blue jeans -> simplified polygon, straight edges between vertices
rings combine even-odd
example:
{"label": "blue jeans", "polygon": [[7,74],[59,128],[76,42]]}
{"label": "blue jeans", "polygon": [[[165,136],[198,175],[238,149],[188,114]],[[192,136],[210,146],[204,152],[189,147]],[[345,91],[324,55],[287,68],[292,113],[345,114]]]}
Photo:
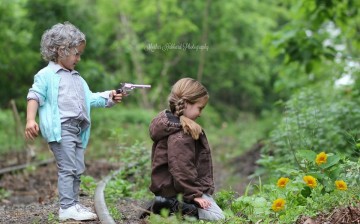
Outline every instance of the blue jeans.
{"label": "blue jeans", "polygon": [[61,128],[61,136],[62,138],[60,142],[50,142],[49,145],[54,155],[57,164],[58,170],[58,186],[60,206],[63,210],[64,209],[68,208],[78,203],[79,201],[80,175],[85,171],[84,154],[84,150],[82,146],[82,142],[80,136],[81,129],[80,126],[80,122],[76,120],[70,120],[62,123]]}

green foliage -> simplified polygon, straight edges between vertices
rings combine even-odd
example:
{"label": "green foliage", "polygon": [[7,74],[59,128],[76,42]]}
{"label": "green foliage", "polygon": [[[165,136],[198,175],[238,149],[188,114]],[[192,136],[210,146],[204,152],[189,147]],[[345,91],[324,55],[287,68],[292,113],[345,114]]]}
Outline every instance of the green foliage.
{"label": "green foliage", "polygon": [[[276,222],[285,223],[295,223],[298,218],[302,215],[309,216],[314,216],[320,212],[328,212],[337,207],[352,205],[360,202],[359,193],[360,193],[358,173],[357,170],[360,164],[360,159],[355,163],[350,161],[345,158],[341,160],[338,155],[329,154],[326,161],[321,164],[315,163],[317,154],[315,154],[311,151],[300,151],[297,156],[301,162],[302,166],[294,169],[284,168],[288,166],[280,166],[281,174],[276,175],[279,181],[275,184],[275,179],[271,179],[270,183],[260,186],[262,190],[252,195],[244,195],[234,200],[231,200],[231,209],[232,213],[245,218],[250,222],[256,222],[260,220],[266,223],[272,223]],[[272,205],[275,200],[280,198],[284,200],[284,204],[279,211],[274,211]],[[315,178],[316,186],[309,187],[304,179],[305,176],[310,174]],[[335,186],[335,180],[342,180],[348,185],[345,190]],[[287,177],[289,181],[282,184],[279,177]],[[348,174],[350,166],[355,166],[356,168]],[[338,170],[337,175],[333,175],[333,170]]]}
{"label": "green foliage", "polygon": [[19,127],[16,127],[15,120],[13,117],[12,111],[8,110],[0,110],[0,145],[1,145],[0,154],[11,152],[19,152],[24,149],[24,143],[25,143],[21,132],[20,134],[18,130]]}
{"label": "green foliage", "polygon": [[123,214],[116,208],[118,207],[112,206],[108,206],[109,212],[110,213],[112,218],[117,221],[120,220],[124,219],[125,218]]}
{"label": "green foliage", "polygon": [[105,194],[105,198],[108,203],[114,203],[120,198],[126,198],[131,196],[132,194],[132,189],[134,184],[121,177],[117,177],[117,178],[109,182],[106,187]]}
{"label": "green foliage", "polygon": [[[51,212],[51,213],[48,214],[47,222],[48,221],[50,223],[55,223],[53,224],[58,223],[59,223],[58,216]],[[37,222],[32,222],[35,223]]]}
{"label": "green foliage", "polygon": [[120,161],[128,166],[122,173],[115,178],[120,178],[129,180],[132,183],[136,183],[132,187],[131,198],[148,198],[150,193],[147,188],[150,184],[150,157],[151,159],[150,149],[144,146],[143,144],[135,143],[133,146],[125,148],[126,147],[121,147],[120,152],[121,150],[120,157]]}
{"label": "green foliage", "polygon": [[341,154],[357,156],[359,153],[356,143],[360,118],[360,109],[359,104],[356,99],[348,95],[343,94],[342,90],[334,89],[330,92],[316,88],[316,92],[311,88],[302,91],[294,95],[285,105],[286,109],[283,119],[275,129],[271,132],[269,142],[264,152],[271,152],[272,156],[267,156],[263,155],[263,159],[258,162],[268,169],[274,168],[280,164],[286,163],[293,164],[300,164],[295,154],[300,150],[319,150]]}
{"label": "green foliage", "polygon": [[[154,111],[141,109],[141,108],[129,106],[125,102],[112,108],[106,109],[100,108],[92,110],[91,117],[92,121],[90,142],[88,148],[90,158],[91,157],[102,157],[110,155],[113,155],[113,158],[123,158],[120,156],[123,152],[121,147],[130,147],[136,142],[143,142],[149,146],[150,144],[150,139],[148,135],[148,127],[155,113]],[[132,95],[123,100],[131,100]]]}
{"label": "green foliage", "polygon": [[[279,114],[275,112],[264,112],[259,118],[250,113],[237,113],[238,118],[230,122],[224,121],[218,124],[212,120],[206,120],[203,125],[213,152],[215,156],[214,157],[225,164],[232,165],[234,164],[228,164],[228,161],[241,155],[245,152],[250,150],[256,144],[267,138],[268,133],[276,126],[276,123],[279,119]],[[207,119],[208,113],[206,108],[203,115],[198,119]]]}
{"label": "green foliage", "polygon": [[149,220],[148,218],[149,223],[154,224],[158,223],[167,224],[179,224],[184,223],[184,221],[180,219],[175,216],[171,216],[169,217],[165,216],[165,217],[157,215],[152,215],[154,214],[150,215]]}
{"label": "green foliage", "polygon": [[215,199],[220,208],[225,208],[229,207],[234,200],[237,195],[237,193],[231,190],[219,190],[215,195]]}
{"label": "green foliage", "polygon": [[[272,33],[265,39],[265,43],[269,44],[270,53],[278,58],[281,63],[275,68],[275,72],[278,74],[275,81],[275,90],[285,98],[304,86],[310,86],[316,83],[322,83],[339,78],[343,74],[348,74],[352,75],[347,68],[352,61],[356,61],[358,57],[359,42],[359,38],[355,30],[360,17],[358,12],[359,2],[354,0],[337,1],[333,0],[326,1],[304,0],[297,1],[291,0],[286,2],[278,1],[288,13],[284,14],[283,20],[287,22],[279,29]],[[358,80],[357,76],[352,77]]]}
{"label": "green foliage", "polygon": [[121,198],[127,198],[142,199],[151,197],[147,187],[150,183],[149,169],[150,165],[150,157],[149,150],[141,144],[135,143],[134,145],[127,147],[120,144],[120,149],[119,160],[123,165],[123,167],[108,183],[105,190],[105,198],[107,202],[111,206],[115,203]]}
{"label": "green foliage", "polygon": [[32,79],[31,72],[34,68],[34,64],[29,62],[35,58],[35,59],[39,57],[35,52],[28,48],[28,46],[31,42],[32,36],[31,28],[33,27],[33,23],[27,18],[27,11],[25,7],[26,0],[5,0],[0,2],[0,47],[1,51],[0,58],[0,72],[1,76],[0,89],[0,105],[2,108],[8,106],[10,99],[24,98],[24,94],[27,90],[23,83],[30,83]]}
{"label": "green foliage", "polygon": [[[185,2],[177,0],[158,1],[129,1],[120,3],[114,0],[103,0],[99,1],[87,0],[82,1],[70,0],[65,2],[61,0],[22,0],[1,2],[0,9],[4,18],[0,24],[1,29],[0,38],[7,53],[2,56],[0,72],[5,75],[2,81],[3,87],[1,107],[4,107],[11,98],[22,99],[21,109],[25,110],[25,97],[32,82],[33,76],[40,68],[47,64],[41,60],[39,49],[40,38],[44,31],[56,23],[68,20],[78,26],[87,35],[87,48],[77,69],[88,82],[92,90],[97,91],[115,88],[121,82],[147,83],[153,86],[147,93],[135,94],[132,103],[149,108],[161,108],[166,102],[166,97],[172,84],[181,77],[189,76],[202,81],[211,92],[213,109],[225,115],[231,109],[232,113],[224,119],[231,119],[239,109],[260,113],[264,107],[269,109],[277,96],[273,94],[272,87],[275,75],[270,67],[274,62],[268,54],[268,45],[263,45],[262,40],[267,34],[278,27],[276,15],[284,15],[286,11],[268,1],[263,2],[245,1],[232,1],[224,3],[215,1]],[[19,64],[22,66],[8,66]]]}
{"label": "green foliage", "polygon": [[93,177],[85,175],[82,175],[81,178],[81,187],[80,185],[81,190],[83,190],[86,194],[90,195],[94,195],[97,184],[95,179]]}
{"label": "green foliage", "polygon": [[[222,114],[227,114],[233,108],[248,111],[258,112],[270,105],[266,103],[267,98],[270,102],[273,96],[271,93],[272,79],[274,75],[271,70],[271,64],[275,62],[268,57],[268,46],[262,45],[262,41],[268,33],[277,26],[274,15],[278,15],[275,11],[277,8],[265,1],[261,1],[255,2],[250,0],[242,1],[212,2],[209,11],[212,21],[209,25],[209,30],[211,30],[208,40],[210,51],[206,53],[208,63],[204,69],[204,75],[203,79],[206,86],[208,86],[216,104],[216,109]],[[188,60],[183,62],[184,67]]]}
{"label": "green foliage", "polygon": [[0,188],[0,200],[6,199],[7,198],[11,196],[11,192],[7,191],[6,189]]}

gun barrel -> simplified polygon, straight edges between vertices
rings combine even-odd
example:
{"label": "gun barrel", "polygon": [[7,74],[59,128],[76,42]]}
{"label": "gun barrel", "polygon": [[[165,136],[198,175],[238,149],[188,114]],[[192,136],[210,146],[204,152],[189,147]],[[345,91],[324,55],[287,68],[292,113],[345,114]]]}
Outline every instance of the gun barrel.
{"label": "gun barrel", "polygon": [[132,87],[141,88],[151,88],[151,85],[147,85],[137,84],[132,84]]}

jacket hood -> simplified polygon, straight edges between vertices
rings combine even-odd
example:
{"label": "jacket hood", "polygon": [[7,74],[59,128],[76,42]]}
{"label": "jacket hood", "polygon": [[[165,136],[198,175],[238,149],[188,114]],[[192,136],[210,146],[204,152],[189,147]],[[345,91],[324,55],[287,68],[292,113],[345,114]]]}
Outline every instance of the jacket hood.
{"label": "jacket hood", "polygon": [[149,130],[151,139],[155,142],[167,137],[172,134],[177,132],[182,131],[182,128],[179,117],[174,116],[169,110],[163,110],[153,119],[150,125]]}

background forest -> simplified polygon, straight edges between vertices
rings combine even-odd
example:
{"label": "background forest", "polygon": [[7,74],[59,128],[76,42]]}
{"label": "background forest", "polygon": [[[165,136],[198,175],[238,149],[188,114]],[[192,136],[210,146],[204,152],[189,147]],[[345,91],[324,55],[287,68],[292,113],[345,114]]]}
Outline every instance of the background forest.
{"label": "background forest", "polygon": [[[346,170],[350,176],[342,176],[349,186],[359,186],[359,170],[360,86],[360,1],[352,0],[206,0],[202,1],[178,0],[136,0],[132,1],[102,0],[0,0],[0,7],[0,156],[6,153],[24,149],[25,142],[21,140],[22,128],[25,124],[26,96],[37,71],[46,65],[39,52],[41,35],[55,23],[70,21],[86,34],[87,47],[76,69],[87,81],[93,92],[117,88],[121,82],[153,85],[150,90],[134,90],[121,104],[110,110],[94,111],[92,135],[89,150],[89,157],[118,156],[119,143],[131,145],[143,143],[149,152],[150,143],[147,134],[147,126],[154,114],[168,106],[166,100],[172,84],[182,77],[192,77],[202,82],[210,91],[210,101],[200,121],[209,134],[211,144],[222,151],[214,152],[220,164],[241,155],[254,144],[262,141],[261,157],[257,162],[259,167],[252,177],[261,177],[266,184],[290,172],[295,167],[305,173],[309,172],[305,161],[309,161],[307,154],[325,152],[332,156],[334,163],[344,169],[354,167],[352,171]],[[10,103],[15,101],[19,117],[13,116],[14,109]],[[250,202],[243,199],[238,207],[248,207]],[[260,218],[254,213],[245,219],[255,221]],[[290,220],[299,216],[285,216],[284,220]],[[222,194],[225,203],[225,198],[232,194]],[[268,214],[259,209],[258,214]]]}
{"label": "background forest", "polygon": [[348,71],[356,67],[359,46],[357,1],[317,1],[313,0],[295,1],[218,1],[214,0],[198,1],[151,1],[85,0],[81,1],[3,0],[1,4],[1,64],[0,71],[2,75],[1,88],[1,108],[7,107],[10,99],[17,99],[20,109],[24,108],[26,93],[33,80],[33,75],[44,65],[39,52],[39,44],[42,33],[56,23],[70,21],[79,27],[87,36],[88,44],[84,55],[78,69],[95,91],[117,87],[119,82],[149,83],[154,87],[148,94],[137,94],[136,99],[137,105],[156,108],[164,104],[164,98],[160,96],[180,77],[189,76],[200,80],[209,88],[212,98],[212,106],[227,119],[234,120],[240,111],[248,111],[259,115],[265,110],[274,110],[274,102],[287,99],[301,88],[318,84],[330,83],[327,87],[333,86],[334,81],[349,73],[357,84],[357,72]]}

